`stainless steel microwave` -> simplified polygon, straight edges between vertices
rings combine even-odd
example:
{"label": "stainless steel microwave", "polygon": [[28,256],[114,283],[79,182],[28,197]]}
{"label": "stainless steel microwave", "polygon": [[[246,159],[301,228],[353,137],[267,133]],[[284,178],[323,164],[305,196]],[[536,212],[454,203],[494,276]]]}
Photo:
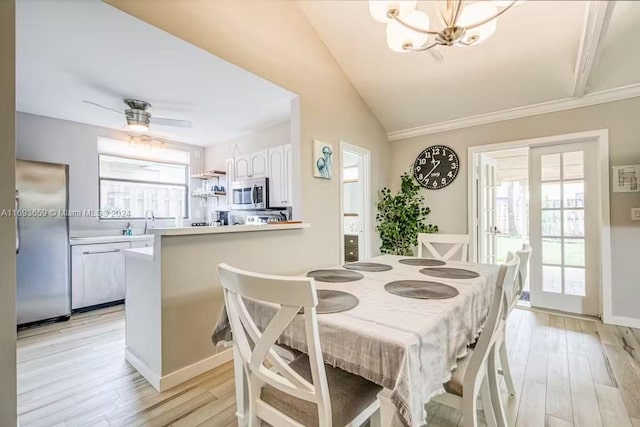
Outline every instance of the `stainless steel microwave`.
{"label": "stainless steel microwave", "polygon": [[239,210],[262,209],[267,209],[269,201],[268,178],[259,178],[233,182],[231,186],[232,202],[231,209]]}

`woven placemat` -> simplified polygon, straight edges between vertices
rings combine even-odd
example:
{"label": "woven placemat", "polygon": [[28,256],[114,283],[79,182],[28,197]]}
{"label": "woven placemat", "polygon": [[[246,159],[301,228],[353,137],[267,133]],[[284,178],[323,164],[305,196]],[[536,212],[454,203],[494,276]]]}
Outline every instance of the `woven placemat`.
{"label": "woven placemat", "polygon": [[451,286],[437,282],[417,280],[401,280],[392,282],[385,284],[385,290],[390,293],[403,297],[419,299],[443,299],[452,298],[458,295],[458,290]]}
{"label": "woven placemat", "polygon": [[316,280],[322,282],[330,282],[335,283],[356,281],[365,277],[362,274],[354,271],[337,269],[326,269],[324,270],[317,270],[311,271],[307,273],[307,277],[312,277]]}
{"label": "woven placemat", "polygon": [[420,266],[424,267],[433,266],[442,266],[446,264],[444,261],[435,259],[421,258],[408,258],[399,260],[399,264],[400,263],[413,266]]}
{"label": "woven placemat", "polygon": [[393,267],[389,265],[379,263],[367,262],[355,262],[353,263],[345,264],[344,267],[345,269],[361,271],[372,272],[379,272],[388,271],[392,269]]}
{"label": "woven placemat", "polygon": [[478,273],[474,271],[457,268],[443,267],[436,267],[434,268],[425,268],[420,270],[420,274],[421,273],[428,276],[449,279],[470,279],[479,277]]}

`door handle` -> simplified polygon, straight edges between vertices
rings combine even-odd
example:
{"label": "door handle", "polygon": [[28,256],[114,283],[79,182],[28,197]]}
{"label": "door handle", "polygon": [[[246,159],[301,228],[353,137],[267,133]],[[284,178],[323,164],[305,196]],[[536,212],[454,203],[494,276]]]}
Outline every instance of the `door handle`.
{"label": "door handle", "polygon": [[116,253],[122,251],[119,249],[113,249],[115,250],[97,251],[84,251],[83,254],[84,255],[104,254],[109,253]]}
{"label": "door handle", "polygon": [[[16,230],[16,254],[18,254],[20,249],[20,245],[19,224],[19,216],[20,215],[16,214],[15,224]],[[20,195],[19,190],[15,189],[15,202],[16,212],[18,212],[19,208],[19,201]]]}
{"label": "door handle", "polygon": [[256,194],[257,190],[257,186],[255,183],[254,185],[251,192],[251,204],[254,205],[255,205],[255,199],[254,194]]}

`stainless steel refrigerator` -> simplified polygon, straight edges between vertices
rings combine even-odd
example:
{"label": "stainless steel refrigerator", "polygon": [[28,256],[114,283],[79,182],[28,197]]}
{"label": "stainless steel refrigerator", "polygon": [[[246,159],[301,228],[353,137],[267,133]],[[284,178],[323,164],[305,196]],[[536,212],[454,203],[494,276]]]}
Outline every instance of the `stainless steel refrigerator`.
{"label": "stainless steel refrigerator", "polygon": [[68,208],[68,165],[29,161],[16,160],[16,176],[17,238],[16,242],[17,274],[17,324],[21,325],[44,320],[68,317],[71,313],[70,259],[68,218],[65,212]]}

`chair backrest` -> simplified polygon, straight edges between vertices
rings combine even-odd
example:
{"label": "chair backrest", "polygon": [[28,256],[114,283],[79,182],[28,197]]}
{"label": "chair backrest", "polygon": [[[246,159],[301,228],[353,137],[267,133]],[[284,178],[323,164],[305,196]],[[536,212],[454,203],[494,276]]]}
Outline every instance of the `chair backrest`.
{"label": "chair backrest", "polygon": [[517,277],[518,285],[517,293],[519,299],[524,289],[528,275],[529,261],[530,261],[532,249],[530,245],[526,244],[523,244],[522,249],[516,252],[516,254],[519,258],[519,264]]}
{"label": "chair backrest", "polygon": [[[331,407],[325,370],[320,346],[316,310],[318,302],[314,280],[310,278],[275,276],[244,271],[221,263],[218,267],[220,280],[224,291],[225,304],[234,339],[234,343],[241,358],[249,389],[249,406],[250,416],[264,419],[258,411],[267,404],[260,399],[262,387],[266,384],[294,397],[315,403],[318,407],[318,419],[321,426],[331,426]],[[274,345],[283,332],[299,313],[302,307],[305,313],[299,315],[304,317],[306,340],[313,384],[310,383],[293,370],[274,350]],[[244,299],[265,303],[275,304],[276,314],[261,332],[249,313]],[[269,413],[272,417],[275,412],[287,425],[298,425],[295,421],[269,405]],[[264,420],[272,424],[274,420]],[[264,365],[267,361],[271,366]]]}
{"label": "chair backrest", "polygon": [[490,304],[488,316],[484,327],[473,352],[463,380],[463,393],[476,393],[482,382],[482,368],[489,355],[491,350],[504,333],[506,324],[506,318],[505,314],[508,310],[508,301],[506,297],[506,293],[510,287],[515,287],[515,280],[519,261],[517,255],[509,254],[508,260],[500,266],[495,290]]}
{"label": "chair backrest", "polygon": [[[468,234],[444,234],[418,233],[418,257],[424,257],[424,253],[423,249],[426,248],[432,258],[444,260],[451,260],[455,254],[459,252],[459,261],[468,261],[468,248],[470,237]],[[448,250],[444,253],[438,250],[434,245],[448,245]]]}

